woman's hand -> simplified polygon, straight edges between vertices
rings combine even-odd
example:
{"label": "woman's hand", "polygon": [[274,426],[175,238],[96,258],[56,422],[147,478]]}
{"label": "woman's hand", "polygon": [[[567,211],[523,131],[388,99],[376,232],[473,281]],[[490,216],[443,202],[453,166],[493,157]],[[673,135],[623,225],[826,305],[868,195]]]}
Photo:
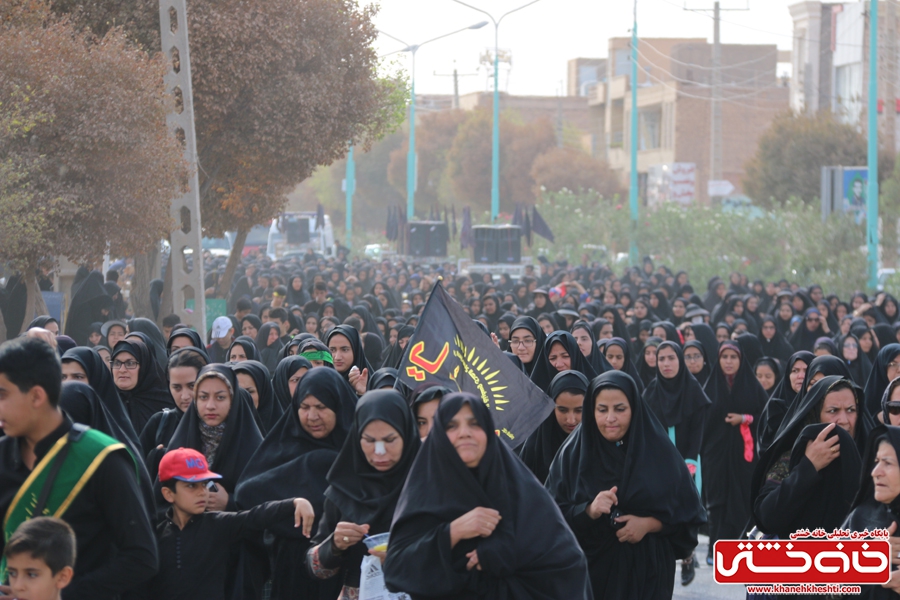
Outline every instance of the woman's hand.
{"label": "woman's hand", "polygon": [[466,554],[466,556],[469,560],[466,567],[468,571],[474,569],[472,568],[477,568],[480,572],[482,569],[478,559],[477,550],[474,550]]}
{"label": "woman's hand", "polygon": [[314,509],[307,499],[299,498],[295,498],[293,503],[295,511],[294,514],[295,528],[302,526],[303,535],[309,539],[315,518]]}
{"label": "woman's hand", "polygon": [[450,524],[451,547],[455,547],[458,542],[467,539],[490,536],[496,528],[502,518],[499,512],[496,510],[483,507],[477,507],[456,519]]}
{"label": "woman's hand", "polygon": [[662,524],[658,519],[651,517],[639,517],[632,515],[624,515],[616,519],[616,523],[625,523],[625,526],[615,532],[620,542],[626,542],[635,544],[641,541],[646,534],[662,530]]}
{"label": "woman's hand", "polygon": [[353,366],[348,375],[348,380],[350,384],[359,396],[363,395],[367,390],[367,386],[369,374],[367,367],[360,372],[357,367]]}
{"label": "woman's hand", "polygon": [[743,421],[743,416],[738,413],[728,413],[725,419],[726,423],[727,423],[733,426],[739,426]]}
{"label": "woman's hand", "polygon": [[834,436],[826,440],[826,436],[833,431],[836,425],[833,423],[825,427],[815,439],[807,443],[805,455],[819,472],[840,456],[840,448],[838,436]]}
{"label": "woman's hand", "polygon": [[587,508],[586,512],[590,518],[595,520],[604,514],[610,514],[612,506],[618,503],[616,494],[617,490],[617,485],[608,490],[599,493]]}
{"label": "woman's hand", "polygon": [[229,494],[221,484],[216,484],[217,491],[210,491],[207,503],[207,512],[225,511],[229,498]]}
{"label": "woman's hand", "polygon": [[343,551],[360,542],[364,536],[368,534],[369,528],[369,524],[358,525],[353,523],[341,521],[337,524],[333,536],[333,544],[338,550]]}

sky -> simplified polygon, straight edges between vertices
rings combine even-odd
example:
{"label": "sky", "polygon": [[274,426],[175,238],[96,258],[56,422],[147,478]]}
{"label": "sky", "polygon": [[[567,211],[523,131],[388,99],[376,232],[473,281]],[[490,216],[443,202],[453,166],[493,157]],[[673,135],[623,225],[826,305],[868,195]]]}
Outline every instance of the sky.
{"label": "sky", "polygon": [[[608,38],[630,36],[633,14],[632,0],[540,0],[534,4],[504,18],[499,29],[499,47],[512,53],[512,69],[501,66],[500,89],[516,95],[565,95],[567,60],[578,57],[607,58]],[[480,68],[480,56],[494,46],[494,25],[490,23],[478,30],[464,31],[421,47],[416,54],[415,84],[417,94],[452,94],[452,78],[438,75],[452,73],[455,65],[460,74],[480,74],[459,78],[461,94],[491,89],[485,68]],[[379,0],[380,9],[375,21],[379,30],[411,45],[490,19],[483,14],[449,0]],[[721,43],[752,44],[775,44],[782,50],[791,50],[792,20],[787,6],[800,0],[721,0]],[[713,41],[713,13],[686,9],[712,9],[713,0],[638,0],[638,32],[641,37],[701,37]],[[529,0],[463,0],[468,4],[485,10],[495,17],[526,4]],[[405,48],[404,44],[380,34],[376,45],[381,56]],[[394,53],[384,59],[408,71],[410,67],[409,53]]]}

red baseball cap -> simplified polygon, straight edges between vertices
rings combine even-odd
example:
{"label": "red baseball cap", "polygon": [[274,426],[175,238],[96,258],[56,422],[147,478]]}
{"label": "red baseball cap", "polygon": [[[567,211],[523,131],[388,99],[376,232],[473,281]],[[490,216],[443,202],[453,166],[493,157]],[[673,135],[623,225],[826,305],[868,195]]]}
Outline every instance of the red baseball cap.
{"label": "red baseball cap", "polygon": [[207,462],[203,454],[196,450],[187,448],[179,448],[166,453],[160,462],[158,470],[159,481],[179,480],[187,482],[199,482],[222,478],[221,475],[211,472],[208,467]]}

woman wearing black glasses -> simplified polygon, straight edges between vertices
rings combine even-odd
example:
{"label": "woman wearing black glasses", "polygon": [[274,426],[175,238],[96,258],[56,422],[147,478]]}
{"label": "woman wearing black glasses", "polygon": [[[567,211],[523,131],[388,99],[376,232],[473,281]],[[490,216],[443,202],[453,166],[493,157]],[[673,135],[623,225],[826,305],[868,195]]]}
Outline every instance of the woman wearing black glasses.
{"label": "woman wearing black glasses", "polygon": [[169,391],[164,372],[155,359],[154,353],[142,339],[135,337],[130,337],[117,343],[112,354],[111,364],[113,379],[136,432],[142,431],[152,415],[165,409],[175,409],[176,406]]}

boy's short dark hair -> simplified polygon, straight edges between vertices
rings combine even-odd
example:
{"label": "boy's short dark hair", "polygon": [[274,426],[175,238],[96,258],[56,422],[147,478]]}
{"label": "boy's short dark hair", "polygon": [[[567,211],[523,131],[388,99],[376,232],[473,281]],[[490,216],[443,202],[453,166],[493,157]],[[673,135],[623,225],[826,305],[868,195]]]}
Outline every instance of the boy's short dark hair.
{"label": "boy's short dark hair", "polygon": [[277,285],[274,289],[274,293],[279,295],[282,296],[287,296],[287,290],[286,286],[282,285]]}
{"label": "boy's short dark hair", "polygon": [[176,314],[170,314],[163,319],[162,323],[164,327],[173,327],[181,322],[180,316]]}
{"label": "boy's short dark hair", "polygon": [[178,480],[174,479],[168,479],[160,482],[161,487],[168,489],[174,493],[177,491],[176,486]]}
{"label": "boy's short dark hair", "polygon": [[270,319],[277,319],[283,322],[288,321],[288,315],[287,310],[281,307],[270,309],[269,316]]}
{"label": "boy's short dark hair", "polygon": [[327,291],[328,288],[326,283],[321,281],[316,283],[315,282],[314,289],[316,291]]}
{"label": "boy's short dark hair", "polygon": [[361,332],[362,328],[362,323],[360,319],[351,316],[346,318],[343,323],[344,324],[349,325],[355,329]]}
{"label": "boy's short dark hair", "polygon": [[29,554],[33,559],[45,561],[54,576],[66,567],[74,568],[76,557],[76,539],[75,534],[71,527],[61,519],[53,517],[37,517],[21,524],[11,536],[4,549],[4,555],[7,559],[18,555]]}
{"label": "boy's short dark hair", "polygon": [[0,374],[4,375],[24,394],[36,386],[40,386],[47,394],[50,404],[55,408],[58,404],[62,383],[61,361],[58,352],[47,343],[37,338],[27,337],[21,337],[6,342],[0,345]]}
{"label": "boy's short dark hair", "polygon": [[237,311],[239,312],[248,310],[252,310],[252,303],[248,298],[242,297],[237,300],[236,307]]}
{"label": "boy's short dark hair", "polygon": [[114,269],[109,269],[106,274],[106,282],[118,282],[119,276],[119,272]]}

